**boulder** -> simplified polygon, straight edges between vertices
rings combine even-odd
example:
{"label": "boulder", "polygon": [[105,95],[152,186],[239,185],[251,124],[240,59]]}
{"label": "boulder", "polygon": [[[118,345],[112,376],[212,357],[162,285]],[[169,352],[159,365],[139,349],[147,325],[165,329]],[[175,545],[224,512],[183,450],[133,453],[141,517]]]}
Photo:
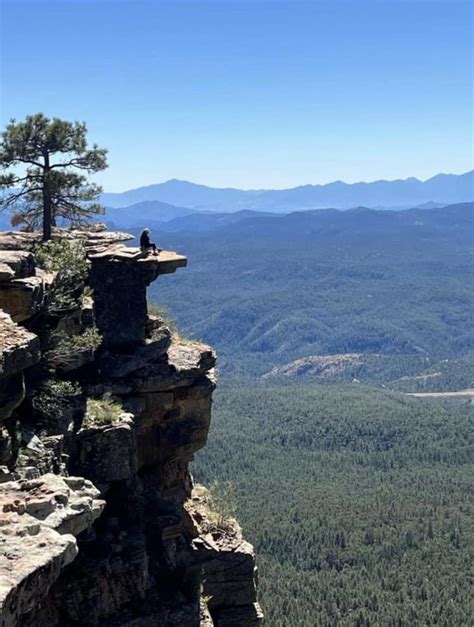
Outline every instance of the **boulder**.
{"label": "boulder", "polygon": [[161,392],[145,395],[146,404],[142,413],[135,417],[135,426],[138,464],[139,468],[146,466],[161,466],[160,476],[163,489],[170,489],[174,484],[176,477],[180,480],[180,473],[175,465],[180,464],[185,466],[206,443],[210,424],[210,413],[214,383],[204,376],[190,387],[177,389],[172,392]]}
{"label": "boulder", "polygon": [[210,373],[212,379],[212,372],[216,362],[216,356],[213,350],[205,344],[184,342],[178,338],[174,338],[164,360],[153,361],[144,360],[142,366],[127,377],[127,382],[135,391],[142,393],[150,393],[164,391],[178,387],[189,386],[195,382],[203,375]]}
{"label": "boulder", "polygon": [[205,594],[211,597],[208,605],[211,611],[217,608],[250,605],[256,601],[255,569],[255,556],[252,545],[240,539],[232,542],[227,542],[224,546],[217,544],[218,551],[214,555],[213,559],[206,563],[204,568],[205,574]]}
{"label": "boulder", "polygon": [[120,379],[126,377],[134,372],[147,368],[149,364],[160,360],[165,354],[172,342],[170,330],[166,327],[162,327],[159,331],[155,331],[153,340],[148,340],[146,344],[135,349],[132,354],[126,354],[114,351],[102,351],[98,363],[98,367],[102,376],[113,379]]}

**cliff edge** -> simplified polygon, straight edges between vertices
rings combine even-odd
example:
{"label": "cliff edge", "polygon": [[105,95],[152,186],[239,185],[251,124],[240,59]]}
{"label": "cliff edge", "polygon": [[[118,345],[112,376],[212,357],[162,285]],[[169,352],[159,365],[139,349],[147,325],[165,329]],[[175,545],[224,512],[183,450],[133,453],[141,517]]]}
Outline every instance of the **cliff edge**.
{"label": "cliff edge", "polygon": [[194,487],[189,465],[195,452],[205,446],[210,424],[216,357],[211,347],[182,339],[170,331],[161,318],[148,314],[146,288],[158,275],[172,273],[187,264],[185,256],[165,251],[158,257],[143,257],[139,250],[122,244],[132,236],[97,228],[93,231],[57,231],[53,243],[41,245],[34,234],[0,233],[0,571],[0,627],[125,626],[129,627],[174,626],[242,627],[260,624],[263,617],[256,599],[256,568],[253,547],[244,540],[238,523],[233,519],[219,520],[204,487]]}

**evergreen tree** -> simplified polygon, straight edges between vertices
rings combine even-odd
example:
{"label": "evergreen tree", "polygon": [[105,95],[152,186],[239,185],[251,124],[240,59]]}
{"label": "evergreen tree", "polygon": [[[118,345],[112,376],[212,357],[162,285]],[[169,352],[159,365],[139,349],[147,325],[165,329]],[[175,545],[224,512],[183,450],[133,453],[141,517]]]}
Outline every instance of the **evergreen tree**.
{"label": "evergreen tree", "polygon": [[95,145],[88,147],[86,138],[87,130],[85,123],[64,121],[58,118],[49,119],[41,113],[26,117],[23,122],[10,121],[5,128],[0,145],[0,166],[4,173],[0,175],[0,187],[5,191],[0,203],[0,208],[13,210],[12,225],[16,226],[22,224],[32,230],[42,227],[44,241],[50,240],[52,229],[60,219],[74,226],[84,224],[90,216],[105,211],[96,200],[102,188],[90,182],[87,175],[103,170],[107,167],[106,150]]}

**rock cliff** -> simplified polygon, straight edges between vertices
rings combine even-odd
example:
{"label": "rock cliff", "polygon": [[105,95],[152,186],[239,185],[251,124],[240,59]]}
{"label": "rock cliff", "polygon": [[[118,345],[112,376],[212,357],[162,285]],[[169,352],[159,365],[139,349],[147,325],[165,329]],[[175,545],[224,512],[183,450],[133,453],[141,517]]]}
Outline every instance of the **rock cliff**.
{"label": "rock cliff", "polygon": [[146,287],[156,278],[186,265],[186,257],[170,252],[144,258],[140,251],[122,244],[130,235],[97,229],[93,232],[59,230],[52,245],[41,245],[34,234],[0,233],[0,627],[109,626],[195,626],[242,627],[260,624],[263,616],[256,600],[255,556],[235,520],[217,515],[205,488],[194,488],[189,463],[206,442],[211,418],[212,393],[215,387],[215,354],[210,347],[181,339],[147,310]]}

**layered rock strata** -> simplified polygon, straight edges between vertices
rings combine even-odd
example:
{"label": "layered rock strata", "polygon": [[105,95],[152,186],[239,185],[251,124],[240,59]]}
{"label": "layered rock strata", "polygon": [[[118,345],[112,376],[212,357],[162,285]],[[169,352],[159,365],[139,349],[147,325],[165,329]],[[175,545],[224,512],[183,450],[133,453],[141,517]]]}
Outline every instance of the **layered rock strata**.
{"label": "layered rock strata", "polygon": [[[211,417],[215,356],[211,348],[174,337],[161,320],[147,314],[146,286],[159,276],[186,265],[186,257],[170,252],[144,258],[140,251],[120,244],[128,235],[100,231],[67,233],[86,242],[90,267],[88,283],[93,291],[93,301],[77,293],[60,312],[51,305],[57,275],[41,271],[29,249],[36,236],[21,234],[0,234],[0,304],[6,311],[0,313],[0,553],[0,627],[42,627],[92,625],[142,627],[158,625],[181,626],[216,625],[220,627],[254,625],[263,619],[256,600],[254,553],[234,520],[221,529],[213,523],[208,503],[194,493],[189,467],[195,452],[205,445]],[[85,345],[85,338],[96,338],[99,332],[102,344]],[[12,287],[21,280],[23,288]]]}

